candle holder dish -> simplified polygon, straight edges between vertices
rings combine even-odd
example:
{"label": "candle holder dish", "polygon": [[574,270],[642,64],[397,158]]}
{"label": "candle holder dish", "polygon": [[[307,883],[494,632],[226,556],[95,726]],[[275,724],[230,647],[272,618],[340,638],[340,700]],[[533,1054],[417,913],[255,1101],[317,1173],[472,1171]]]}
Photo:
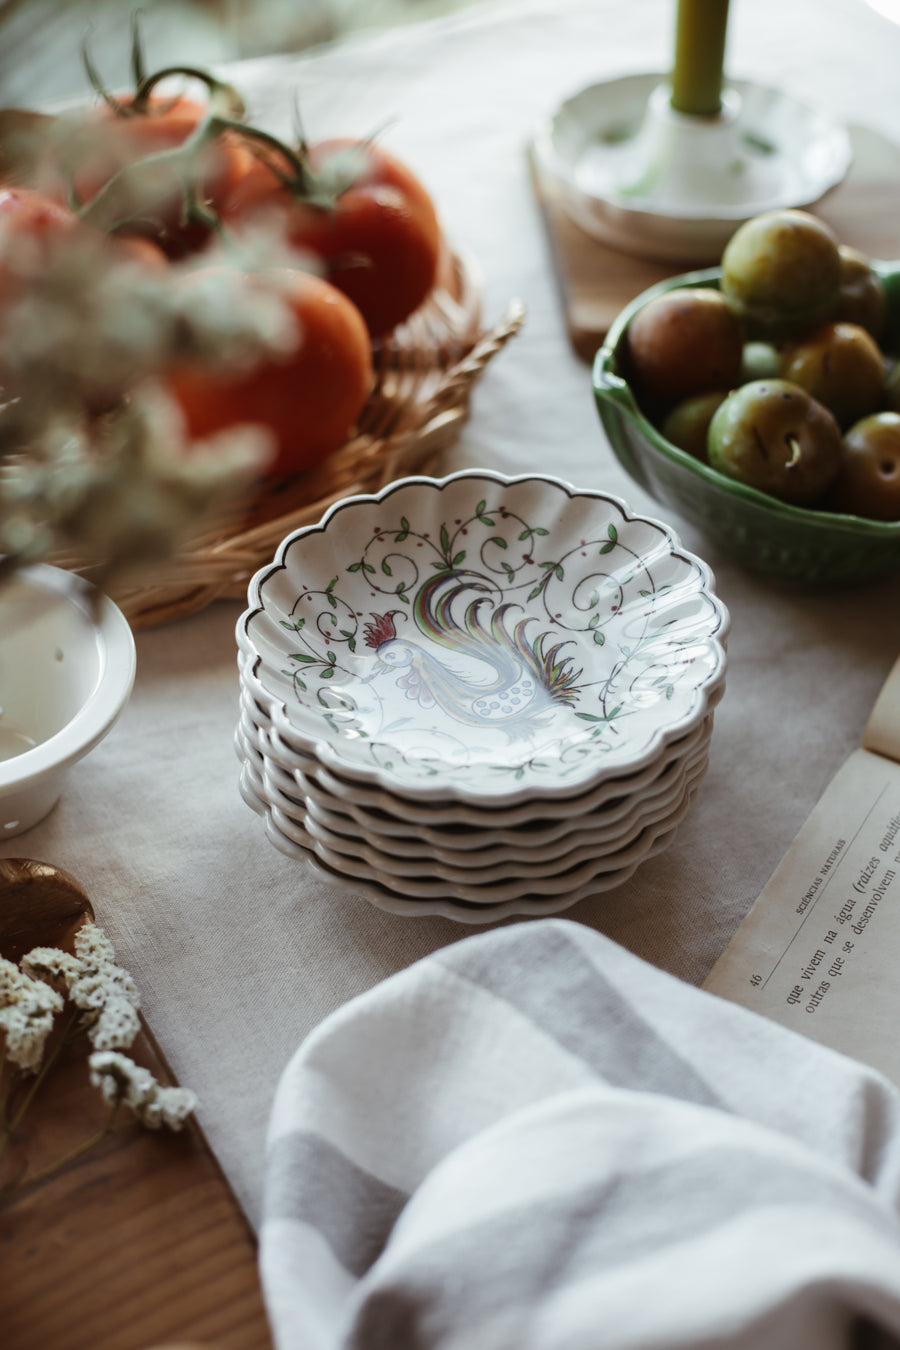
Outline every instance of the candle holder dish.
{"label": "candle holder dish", "polygon": [[[889,574],[900,566],[900,521],[888,522],[791,505],[730,478],[669,442],[642,409],[629,380],[627,360],[627,329],[634,316],[655,297],[677,287],[718,287],[722,270],[714,268],[674,276],[638,295],[617,317],[594,361],[593,386],[601,423],[619,463],[646,492],[699,528],[727,555],[752,572],[819,587],[859,583]],[[900,266],[895,263],[872,261],[872,267],[882,277],[888,301],[888,331],[896,331],[900,315]]]}
{"label": "candle holder dish", "polygon": [[66,572],[44,564],[22,570],[0,587],[0,839],[13,837],[35,826],[52,809],[61,794],[67,771],[106,735],[129,699],[135,672],[135,645],[131,629],[118,607]]}
{"label": "candle holder dish", "polygon": [[728,81],[717,117],[679,113],[670,106],[670,86],[660,74],[636,74],[586,87],[567,99],[536,132],[533,149],[539,165],[555,185],[564,209],[586,232],[615,249],[660,261],[699,265],[717,261],[727,240],[742,222],[771,209],[812,206],[845,178],[853,158],[848,130],[777,89],[746,81]]}
{"label": "candle holder dish", "polygon": [[290,856],[306,856],[393,913],[432,913],[483,923],[514,912],[550,912],[621,883],[641,861],[670,839],[705,773],[714,709],[724,691],[727,613],[715,595],[710,571],[661,523],[632,513],[619,499],[542,476],[512,478],[474,469],[442,479],[410,478],[334,506],[317,526],[293,532],[250,584],[249,607],[236,627],[242,702],[235,739],[244,798],[265,819],[268,838]]}

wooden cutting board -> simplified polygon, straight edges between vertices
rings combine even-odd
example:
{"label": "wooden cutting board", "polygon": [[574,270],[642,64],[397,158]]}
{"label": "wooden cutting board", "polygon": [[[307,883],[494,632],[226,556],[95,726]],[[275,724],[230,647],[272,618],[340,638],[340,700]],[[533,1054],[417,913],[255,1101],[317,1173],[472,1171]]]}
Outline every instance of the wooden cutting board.
{"label": "wooden cutting board", "polygon": [[[544,176],[529,147],[528,155],[533,187],[545,224],[569,337],[575,352],[590,363],[618,312],[640,292],[659,281],[687,269],[681,266],[654,262],[617,252],[591,237],[567,216],[550,180]],[[815,212],[831,225],[841,242],[855,247],[878,259],[900,259],[900,146],[865,128],[850,128],[855,160],[849,176],[818,205]]]}
{"label": "wooden cutting board", "polygon": [[[259,1287],[254,1237],[193,1116],[180,1133],[131,1127],[113,1134],[44,1182],[24,1186],[12,1199],[0,1200],[0,1342],[5,1350],[142,1350],[161,1345],[204,1345],[220,1350],[265,1350],[272,1345]],[[61,870],[29,860],[0,860],[0,955],[15,961],[36,945],[54,945],[70,950],[76,930],[94,915],[90,900],[75,879]],[[108,1111],[98,1091],[89,1084],[83,1046],[62,1052],[23,1121],[28,1135],[6,1154],[0,1172],[0,1184],[27,1163],[29,1175],[45,1170],[100,1129]],[[146,1023],[129,1055],[167,1085],[175,1081]]]}

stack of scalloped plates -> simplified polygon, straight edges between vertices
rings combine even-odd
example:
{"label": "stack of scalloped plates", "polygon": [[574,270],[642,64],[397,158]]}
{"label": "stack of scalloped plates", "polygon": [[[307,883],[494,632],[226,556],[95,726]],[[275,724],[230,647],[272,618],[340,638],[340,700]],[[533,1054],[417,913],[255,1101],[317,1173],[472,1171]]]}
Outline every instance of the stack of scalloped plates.
{"label": "stack of scalloped plates", "polygon": [[441,479],[405,478],[373,496],[351,497],[333,506],[318,525],[292,532],[250,584],[249,605],[237,627],[242,705],[236,735],[243,798],[262,818],[274,846],[395,914],[444,916],[476,924],[514,915],[547,915],[620,884],[672,840],[705,772],[716,704],[724,691],[728,620],[706,565],[685,550],[664,524],[631,513],[619,499],[542,476],[510,478],[479,469]]}

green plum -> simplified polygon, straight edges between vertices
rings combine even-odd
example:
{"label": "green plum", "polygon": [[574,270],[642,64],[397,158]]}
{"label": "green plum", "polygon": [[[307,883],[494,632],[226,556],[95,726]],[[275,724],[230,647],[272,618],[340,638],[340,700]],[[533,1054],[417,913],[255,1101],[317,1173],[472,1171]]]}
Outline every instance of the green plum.
{"label": "green plum", "polygon": [[844,322],[826,324],[803,340],[787,347],[783,353],[781,373],[783,378],[799,385],[831,411],[842,430],[882,406],[885,389],[885,363],[880,349],[869,333],[860,325]]}
{"label": "green plum", "polygon": [[838,302],[841,283],[841,261],[837,239],[825,223],[809,213],[793,209],[766,212],[742,224],[728,242],[722,256],[721,289],[734,313],[747,324],[750,337],[771,337],[801,331],[831,318]]}
{"label": "green plum", "polygon": [[842,452],[841,434],[833,415],[800,387],[782,378],[750,382],[733,391],[714,414],[708,432],[708,456],[710,465],[731,478],[795,505],[811,505],[821,500],[838,473]]}
{"label": "green plum", "polygon": [[886,410],[900,412],[900,362],[893,358],[887,361],[884,396],[884,406]]}
{"label": "green plum", "polygon": [[772,343],[759,340],[753,340],[745,343],[742,354],[741,383],[745,383],[759,379],[779,377],[781,372],[781,353],[778,347]]}
{"label": "green plum", "polygon": [[706,460],[708,430],[712,417],[728,394],[728,390],[719,390],[693,396],[680,402],[668,413],[660,428],[666,439],[687,453],[700,460]]}
{"label": "green plum", "polygon": [[842,462],[830,495],[830,504],[839,511],[881,521],[900,521],[900,413],[884,411],[862,419],[845,434]]}
{"label": "green plum", "polygon": [[861,325],[877,342],[883,334],[887,315],[887,298],[881,279],[871,266],[869,259],[860,251],[845,245],[840,245],[841,279],[838,301],[834,319]]}

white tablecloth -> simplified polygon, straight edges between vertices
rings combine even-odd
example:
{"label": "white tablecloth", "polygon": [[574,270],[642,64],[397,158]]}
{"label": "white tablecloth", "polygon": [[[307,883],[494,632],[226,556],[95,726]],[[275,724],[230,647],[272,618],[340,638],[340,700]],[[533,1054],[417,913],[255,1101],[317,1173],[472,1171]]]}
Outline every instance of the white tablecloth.
{"label": "white tablecloth", "polygon": [[[523,151],[532,126],[564,96],[597,78],[668,67],[674,5],[668,0],[526,0],[338,45],[316,54],[246,63],[230,73],[250,97],[252,113],[287,131],[295,91],[311,138],[376,131],[421,174],[436,198],[449,236],[478,259],[485,277],[485,320],[497,320],[513,297],[522,297],[529,313],[524,331],[490,366],[476,393],[472,418],[445,467],[554,472],[580,486],[612,490],[638,509],[670,519],[686,544],[709,560],[732,618],[727,691],[716,717],[709,772],[673,845],[618,890],[581,903],[566,914],[688,982],[701,982],[843,759],[857,745],[874,698],[900,649],[897,580],[834,594],[810,594],[752,577],[735,568],[688,525],[644,496],[619,469],[599,427],[587,369],[568,347],[543,226],[530,189]],[[79,766],[60,805],[40,827],[0,845],[0,856],[39,858],[65,867],[81,881],[143,993],[146,1016],[181,1081],[201,1096],[200,1120],[252,1222],[258,1221],[265,1130],[277,1077],[301,1040],[329,1011],[414,960],[467,934],[448,920],[395,918],[274,850],[237,792],[238,765],[231,742],[239,701],[233,632],[241,605],[220,603],[198,616],[138,635],[138,674],[132,701],[108,740]],[[729,42],[730,74],[790,86],[796,95],[900,140],[900,31],[857,0],[735,0]]]}

